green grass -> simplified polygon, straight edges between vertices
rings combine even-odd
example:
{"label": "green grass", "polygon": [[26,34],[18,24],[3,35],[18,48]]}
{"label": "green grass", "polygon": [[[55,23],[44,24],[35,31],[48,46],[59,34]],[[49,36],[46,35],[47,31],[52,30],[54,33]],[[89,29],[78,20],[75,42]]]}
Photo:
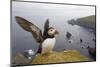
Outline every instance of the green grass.
{"label": "green grass", "polygon": [[88,61],[88,58],[80,54],[78,51],[74,50],[66,50],[68,51],[58,52],[54,52],[46,54],[37,54],[37,55],[33,60],[31,64],[42,64],[55,63],[69,62],[73,62],[84,61]]}

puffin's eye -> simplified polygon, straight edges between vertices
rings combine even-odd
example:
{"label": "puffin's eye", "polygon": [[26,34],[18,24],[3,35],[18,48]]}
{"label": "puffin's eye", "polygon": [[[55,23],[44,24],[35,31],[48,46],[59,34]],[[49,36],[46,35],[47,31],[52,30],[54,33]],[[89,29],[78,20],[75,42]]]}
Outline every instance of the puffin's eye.
{"label": "puffin's eye", "polygon": [[53,29],[49,30],[52,31],[52,30]]}

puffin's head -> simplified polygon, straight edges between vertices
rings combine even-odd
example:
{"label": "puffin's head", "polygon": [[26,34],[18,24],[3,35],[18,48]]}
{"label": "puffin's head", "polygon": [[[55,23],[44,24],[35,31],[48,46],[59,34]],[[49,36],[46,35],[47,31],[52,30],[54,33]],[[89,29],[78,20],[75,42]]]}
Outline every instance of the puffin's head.
{"label": "puffin's head", "polygon": [[59,34],[59,33],[55,28],[51,27],[50,27],[47,33],[49,34],[47,35],[54,36],[55,36]]}

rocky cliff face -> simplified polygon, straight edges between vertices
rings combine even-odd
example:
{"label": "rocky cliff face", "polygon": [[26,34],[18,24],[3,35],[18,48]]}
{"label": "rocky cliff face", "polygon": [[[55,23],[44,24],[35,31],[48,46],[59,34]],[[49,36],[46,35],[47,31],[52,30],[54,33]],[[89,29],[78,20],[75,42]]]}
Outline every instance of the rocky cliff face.
{"label": "rocky cliff face", "polygon": [[68,21],[69,24],[76,25],[74,24],[78,25],[89,28],[95,29],[95,26],[96,22],[95,15],[90,15],[92,16],[88,16],[76,19],[76,20],[73,19]]}

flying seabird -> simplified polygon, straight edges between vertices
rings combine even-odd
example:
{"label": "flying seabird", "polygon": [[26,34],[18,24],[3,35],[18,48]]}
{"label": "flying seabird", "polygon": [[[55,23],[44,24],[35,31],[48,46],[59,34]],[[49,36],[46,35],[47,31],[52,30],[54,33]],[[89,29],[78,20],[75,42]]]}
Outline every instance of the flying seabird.
{"label": "flying seabird", "polygon": [[55,45],[56,41],[55,36],[59,33],[55,28],[51,27],[49,27],[49,19],[47,19],[44,25],[44,30],[43,35],[41,29],[37,27],[37,26],[25,19],[21,17],[17,16],[15,17],[18,24],[25,30],[31,33],[34,39],[39,43],[39,47],[37,52],[35,53],[44,53],[42,54],[46,53],[51,52],[53,49]]}

